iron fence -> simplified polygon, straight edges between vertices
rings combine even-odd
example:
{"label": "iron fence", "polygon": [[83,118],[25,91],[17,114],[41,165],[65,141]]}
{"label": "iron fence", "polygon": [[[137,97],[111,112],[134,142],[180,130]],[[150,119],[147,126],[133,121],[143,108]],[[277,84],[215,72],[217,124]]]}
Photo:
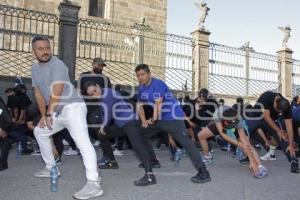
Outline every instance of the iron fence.
{"label": "iron fence", "polygon": [[93,58],[97,57],[101,57],[109,63],[105,69],[105,73],[109,74],[113,83],[119,83],[131,85],[137,85],[135,78],[134,68],[139,63],[147,63],[152,69],[152,74],[157,77],[165,80],[171,89],[182,90],[192,89],[193,85],[192,55],[191,38],[184,37],[175,35],[156,32],[146,25],[138,23],[131,27],[123,26],[109,23],[103,20],[97,21],[86,19],[80,19],[79,22],[78,32],[79,42],[77,46],[77,61],[76,78],[83,72],[91,70],[91,63]]}
{"label": "iron fence", "polygon": [[213,93],[227,95],[250,96],[257,96],[267,90],[278,91],[279,81],[278,60],[277,56],[256,52],[248,45],[238,48],[218,44],[214,43],[210,43],[209,52],[209,90]]}
{"label": "iron fence", "polygon": [[58,16],[54,14],[19,8],[9,6],[0,4],[0,69],[1,75],[12,76],[19,75],[23,77],[30,77],[30,67],[35,59],[31,52],[31,41],[33,37],[37,35],[41,35],[48,36],[52,41],[53,52],[57,55],[58,31]]}
{"label": "iron fence", "polygon": [[300,60],[293,60],[292,77],[292,92],[293,96],[299,95],[300,93]]}

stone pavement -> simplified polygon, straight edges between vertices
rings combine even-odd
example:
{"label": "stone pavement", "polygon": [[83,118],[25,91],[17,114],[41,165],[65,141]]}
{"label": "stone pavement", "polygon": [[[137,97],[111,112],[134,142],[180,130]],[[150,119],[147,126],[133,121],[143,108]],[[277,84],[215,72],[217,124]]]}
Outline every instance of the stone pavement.
{"label": "stone pavement", "polygon": [[[138,163],[132,151],[125,151],[125,156],[121,157],[117,157],[120,167],[118,170],[104,170],[101,172],[103,179],[104,195],[96,199],[111,200],[219,200],[300,200],[300,175],[289,173],[289,165],[282,153],[277,150],[277,161],[271,161],[264,163],[269,171],[269,176],[264,179],[257,179],[253,178],[248,169],[247,165],[241,165],[235,159],[228,156],[226,152],[222,152],[216,149],[214,155],[214,163],[208,167],[213,181],[203,184],[194,184],[189,180],[196,172],[188,157],[183,160],[177,169],[169,158],[169,152],[166,149],[158,151],[158,156],[163,167],[154,171],[158,181],[157,185],[145,187],[136,187],[132,184],[134,179],[139,178],[143,175],[143,170],[137,167]],[[59,191],[55,193],[50,192],[50,188],[49,179],[37,178],[33,177],[33,174],[44,167],[40,156],[24,156],[18,161],[15,156],[15,149],[12,149],[9,159],[9,169],[4,171],[0,172],[0,200],[72,200],[72,194],[82,187],[85,183],[84,169],[81,160],[79,156],[63,156],[63,164],[60,168],[62,175],[59,179]],[[98,155],[101,155],[101,151],[97,150]]]}

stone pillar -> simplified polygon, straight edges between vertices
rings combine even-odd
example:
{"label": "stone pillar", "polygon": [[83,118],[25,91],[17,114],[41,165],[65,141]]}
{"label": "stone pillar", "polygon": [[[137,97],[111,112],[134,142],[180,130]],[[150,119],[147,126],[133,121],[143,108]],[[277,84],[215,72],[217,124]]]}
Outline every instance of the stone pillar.
{"label": "stone pillar", "polygon": [[277,52],[278,56],[279,76],[279,92],[284,96],[288,98],[292,98],[292,56],[293,52],[292,50],[288,48],[283,48],[285,49],[282,49]]}
{"label": "stone pillar", "polygon": [[194,92],[198,92],[201,88],[208,88],[209,68],[209,38],[210,32],[206,30],[202,29],[197,29],[197,30],[191,33],[193,39],[192,50],[192,61],[194,72],[194,76],[193,80],[194,84]]}
{"label": "stone pillar", "polygon": [[59,5],[58,9],[60,13],[59,28],[58,56],[59,54],[59,56],[67,66],[69,69],[69,74],[71,82],[75,81],[76,56],[77,40],[77,36],[78,18],[78,14],[81,7],[72,3],[68,1],[64,1]]}

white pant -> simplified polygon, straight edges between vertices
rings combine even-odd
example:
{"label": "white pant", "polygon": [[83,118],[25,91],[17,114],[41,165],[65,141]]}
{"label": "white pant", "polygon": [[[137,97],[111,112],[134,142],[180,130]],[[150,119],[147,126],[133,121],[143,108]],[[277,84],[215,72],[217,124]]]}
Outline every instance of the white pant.
{"label": "white pant", "polygon": [[37,126],[34,130],[34,134],[36,138],[39,145],[42,157],[45,163],[47,168],[50,169],[55,163],[54,157],[50,140],[50,136],[65,128],[67,128],[71,136],[79,149],[82,156],[84,165],[86,170],[86,176],[88,180],[97,181],[99,177],[97,169],[97,162],[96,153],[94,148],[91,143],[88,133],[86,118],[87,110],[85,103],[73,103],[65,106],[58,116],[55,112],[53,115],[53,121],[52,130],[45,128],[41,128]]}

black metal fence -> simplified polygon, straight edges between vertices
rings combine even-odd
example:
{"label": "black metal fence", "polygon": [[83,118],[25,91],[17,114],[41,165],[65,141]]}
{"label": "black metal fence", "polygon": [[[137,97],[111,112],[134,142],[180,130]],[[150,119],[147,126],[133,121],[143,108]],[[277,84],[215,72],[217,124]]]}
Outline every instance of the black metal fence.
{"label": "black metal fence", "polygon": [[293,96],[300,95],[300,60],[293,60],[293,66],[292,77],[293,75],[292,79],[293,81],[292,88],[292,92]]}
{"label": "black metal fence", "polygon": [[[104,20],[79,19],[76,62],[76,78],[84,71],[90,71],[92,59],[96,57],[101,57],[108,63],[105,72],[111,79],[113,83],[129,85],[137,85],[134,69],[137,64],[142,62],[151,65],[153,75],[165,80],[171,89],[194,91],[195,72],[192,61],[192,38],[153,31],[145,22],[137,23],[130,27],[109,23]],[[213,43],[209,45],[209,89],[212,93],[219,94],[246,96],[256,96],[266,90],[278,91],[280,74],[278,70],[278,56],[255,52],[249,45],[238,48]],[[45,35],[52,39],[53,54],[58,55],[58,47],[59,15],[13,7],[0,4],[0,75],[30,77],[30,67],[35,59],[31,52],[31,38],[36,35]],[[300,60],[293,60],[293,94],[299,94],[300,88]]]}
{"label": "black metal fence", "polygon": [[53,49],[54,53],[57,53],[58,33],[58,16],[54,14],[47,13],[30,10],[3,5],[0,5],[0,69],[1,75],[10,76],[14,76],[19,75],[23,77],[30,77],[30,67],[32,63],[35,59],[31,52],[31,42],[32,38],[36,35],[45,35],[52,39],[53,43]]}

